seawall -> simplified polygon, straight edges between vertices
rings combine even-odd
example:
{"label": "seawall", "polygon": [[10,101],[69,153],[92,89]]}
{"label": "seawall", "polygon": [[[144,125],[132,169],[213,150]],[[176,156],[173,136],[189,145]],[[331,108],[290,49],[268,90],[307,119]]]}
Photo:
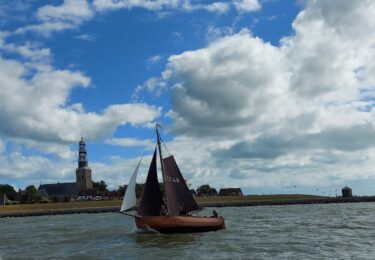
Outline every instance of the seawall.
{"label": "seawall", "polygon": [[[299,199],[277,200],[249,201],[229,201],[211,202],[207,202],[197,203],[202,207],[234,207],[257,206],[286,205],[309,204],[316,204],[339,203],[348,203],[371,202],[375,202],[375,196],[369,196],[367,197],[358,197],[344,198],[340,197],[311,199]],[[90,208],[60,209],[40,210],[27,211],[7,212],[0,212],[0,218],[11,217],[43,216],[46,215],[56,215],[71,214],[92,213],[118,212],[120,207],[92,207]]]}
{"label": "seawall", "polygon": [[209,202],[199,203],[200,206],[205,207],[232,207],[255,206],[260,206],[281,205],[285,205],[308,204],[316,204],[339,203],[348,203],[371,202],[375,202],[375,196],[368,196],[364,197],[354,197],[346,198],[340,197],[324,198],[302,199],[295,199],[275,200],[271,200],[249,201],[235,201],[227,202],[229,201],[213,202]]}

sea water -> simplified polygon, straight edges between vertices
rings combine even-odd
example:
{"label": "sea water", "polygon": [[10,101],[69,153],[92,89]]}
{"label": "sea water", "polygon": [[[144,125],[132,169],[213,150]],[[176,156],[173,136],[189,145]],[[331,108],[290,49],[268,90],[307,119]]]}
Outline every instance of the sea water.
{"label": "sea water", "polygon": [[[4,259],[176,259],[337,259],[375,259],[375,203],[346,203],[341,204],[240,207],[216,208],[220,215],[224,215],[227,229],[215,232],[186,234],[161,234],[153,232],[140,232],[136,230],[133,219],[117,213],[88,214],[11,218],[0,219],[0,256]],[[213,208],[207,208],[204,213],[209,214]]]}

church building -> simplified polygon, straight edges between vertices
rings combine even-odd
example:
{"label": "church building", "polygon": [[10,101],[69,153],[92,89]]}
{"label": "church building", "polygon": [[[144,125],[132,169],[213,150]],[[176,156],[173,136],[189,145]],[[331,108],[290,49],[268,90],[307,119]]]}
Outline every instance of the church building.
{"label": "church building", "polygon": [[38,189],[41,193],[48,194],[48,196],[51,200],[58,201],[68,201],[75,200],[79,194],[84,193],[92,193],[93,189],[92,172],[88,165],[86,145],[82,137],[79,143],[78,158],[78,167],[76,170],[76,182],[59,183],[49,184],[41,184]]}
{"label": "church building", "polygon": [[86,146],[84,141],[82,137],[79,143],[78,167],[76,170],[76,183],[78,192],[80,192],[91,189],[93,188],[92,173],[91,169],[88,166]]}

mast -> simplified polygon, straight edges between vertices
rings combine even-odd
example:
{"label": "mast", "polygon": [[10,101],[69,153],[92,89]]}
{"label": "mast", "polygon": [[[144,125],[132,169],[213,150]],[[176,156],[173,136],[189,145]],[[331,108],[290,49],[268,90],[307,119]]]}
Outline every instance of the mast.
{"label": "mast", "polygon": [[165,182],[165,175],[163,162],[162,157],[161,145],[159,132],[158,131],[158,127],[160,127],[160,125],[156,123],[156,128],[157,140],[157,144],[160,158],[160,162],[162,174],[163,179],[164,191],[165,201],[165,205],[168,212],[167,197]]}

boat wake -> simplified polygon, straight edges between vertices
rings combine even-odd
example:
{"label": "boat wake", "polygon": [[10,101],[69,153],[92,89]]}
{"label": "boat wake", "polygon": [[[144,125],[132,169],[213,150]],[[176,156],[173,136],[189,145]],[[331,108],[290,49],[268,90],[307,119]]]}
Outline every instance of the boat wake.
{"label": "boat wake", "polygon": [[133,228],[132,233],[140,234],[155,233],[159,233],[158,231],[154,229],[149,227],[143,228],[138,228],[134,227],[134,230]]}

